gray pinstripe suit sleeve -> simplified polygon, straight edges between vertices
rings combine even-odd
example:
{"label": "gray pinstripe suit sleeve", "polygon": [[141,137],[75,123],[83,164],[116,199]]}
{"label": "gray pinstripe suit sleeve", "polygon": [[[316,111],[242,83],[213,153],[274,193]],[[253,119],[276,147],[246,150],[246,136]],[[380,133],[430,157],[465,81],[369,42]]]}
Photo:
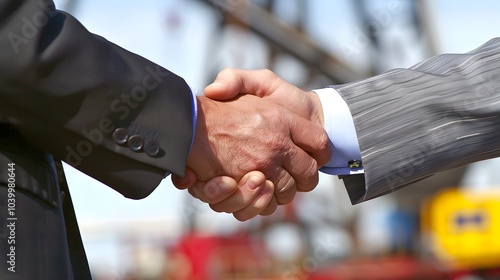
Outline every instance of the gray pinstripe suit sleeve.
{"label": "gray pinstripe suit sleeve", "polygon": [[365,174],[349,176],[343,178],[353,203],[358,203],[388,193],[439,172],[470,163],[500,156],[500,39],[497,38],[466,54],[447,54],[434,57],[408,69],[396,69],[369,79],[335,87],[350,108],[357,132]]}

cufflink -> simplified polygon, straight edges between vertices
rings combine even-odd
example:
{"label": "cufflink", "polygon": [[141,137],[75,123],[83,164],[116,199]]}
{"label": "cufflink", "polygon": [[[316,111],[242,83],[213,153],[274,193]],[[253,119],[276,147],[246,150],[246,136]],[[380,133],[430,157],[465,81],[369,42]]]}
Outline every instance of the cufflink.
{"label": "cufflink", "polygon": [[128,146],[132,151],[137,152],[141,151],[143,147],[144,143],[143,139],[141,136],[137,135],[130,136],[127,142]]}
{"label": "cufflink", "polygon": [[156,157],[159,153],[161,148],[159,143],[155,140],[149,140],[151,141],[147,141],[144,145],[144,150],[147,155],[151,157]]}
{"label": "cufflink", "polygon": [[358,160],[352,160],[348,161],[348,167],[352,169],[361,167],[362,165],[362,161]]}
{"label": "cufflink", "polygon": [[118,128],[113,132],[112,137],[115,143],[119,145],[123,145],[123,144],[127,143],[128,138],[128,134],[127,129],[123,128]]}

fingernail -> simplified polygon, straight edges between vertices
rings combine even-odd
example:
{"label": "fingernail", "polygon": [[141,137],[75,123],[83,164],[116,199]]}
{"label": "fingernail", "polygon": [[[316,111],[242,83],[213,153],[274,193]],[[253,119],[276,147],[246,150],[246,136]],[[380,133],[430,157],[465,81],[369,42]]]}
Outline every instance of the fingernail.
{"label": "fingernail", "polygon": [[220,190],[218,187],[218,185],[212,184],[208,184],[203,188],[203,192],[208,198],[212,199],[215,198],[220,191]]}
{"label": "fingernail", "polygon": [[234,189],[231,184],[231,178],[222,177],[220,182],[212,182],[205,185],[204,192],[209,198],[215,198],[221,195],[225,195],[234,191]]}
{"label": "fingernail", "polygon": [[255,176],[251,176],[247,181],[246,183],[247,187],[251,190],[255,190],[256,189],[260,186],[259,182],[260,180],[259,178]]}

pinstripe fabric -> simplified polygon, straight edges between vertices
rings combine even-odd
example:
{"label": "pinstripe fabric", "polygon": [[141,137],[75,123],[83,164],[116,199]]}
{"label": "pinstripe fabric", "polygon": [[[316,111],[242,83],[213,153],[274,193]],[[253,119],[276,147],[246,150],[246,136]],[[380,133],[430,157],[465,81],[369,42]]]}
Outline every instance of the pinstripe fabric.
{"label": "pinstripe fabric", "polygon": [[416,181],[445,170],[477,161],[500,156],[500,39],[493,39],[477,49],[465,54],[447,54],[434,57],[408,69],[396,69],[381,75],[365,80],[335,87],[347,103],[352,113],[359,141],[365,174],[343,177],[353,203],[358,203],[390,192]]}

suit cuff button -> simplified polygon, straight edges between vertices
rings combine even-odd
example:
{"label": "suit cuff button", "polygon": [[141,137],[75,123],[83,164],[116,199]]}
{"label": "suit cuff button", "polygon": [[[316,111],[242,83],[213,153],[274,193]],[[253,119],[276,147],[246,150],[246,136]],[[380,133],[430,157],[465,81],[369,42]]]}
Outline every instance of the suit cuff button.
{"label": "suit cuff button", "polygon": [[123,144],[127,143],[128,137],[128,133],[126,129],[124,128],[118,128],[113,132],[112,137],[115,143],[119,145],[123,145]]}
{"label": "suit cuff button", "polygon": [[348,161],[348,167],[352,169],[361,167],[362,165],[362,161],[358,160],[352,160]]}
{"label": "suit cuff button", "polygon": [[143,138],[137,135],[134,135],[130,137],[127,142],[130,149],[135,152],[138,152],[142,150],[144,143]]}
{"label": "suit cuff button", "polygon": [[160,144],[155,140],[150,140],[145,143],[144,146],[145,153],[151,157],[155,157],[159,154],[160,150]]}

